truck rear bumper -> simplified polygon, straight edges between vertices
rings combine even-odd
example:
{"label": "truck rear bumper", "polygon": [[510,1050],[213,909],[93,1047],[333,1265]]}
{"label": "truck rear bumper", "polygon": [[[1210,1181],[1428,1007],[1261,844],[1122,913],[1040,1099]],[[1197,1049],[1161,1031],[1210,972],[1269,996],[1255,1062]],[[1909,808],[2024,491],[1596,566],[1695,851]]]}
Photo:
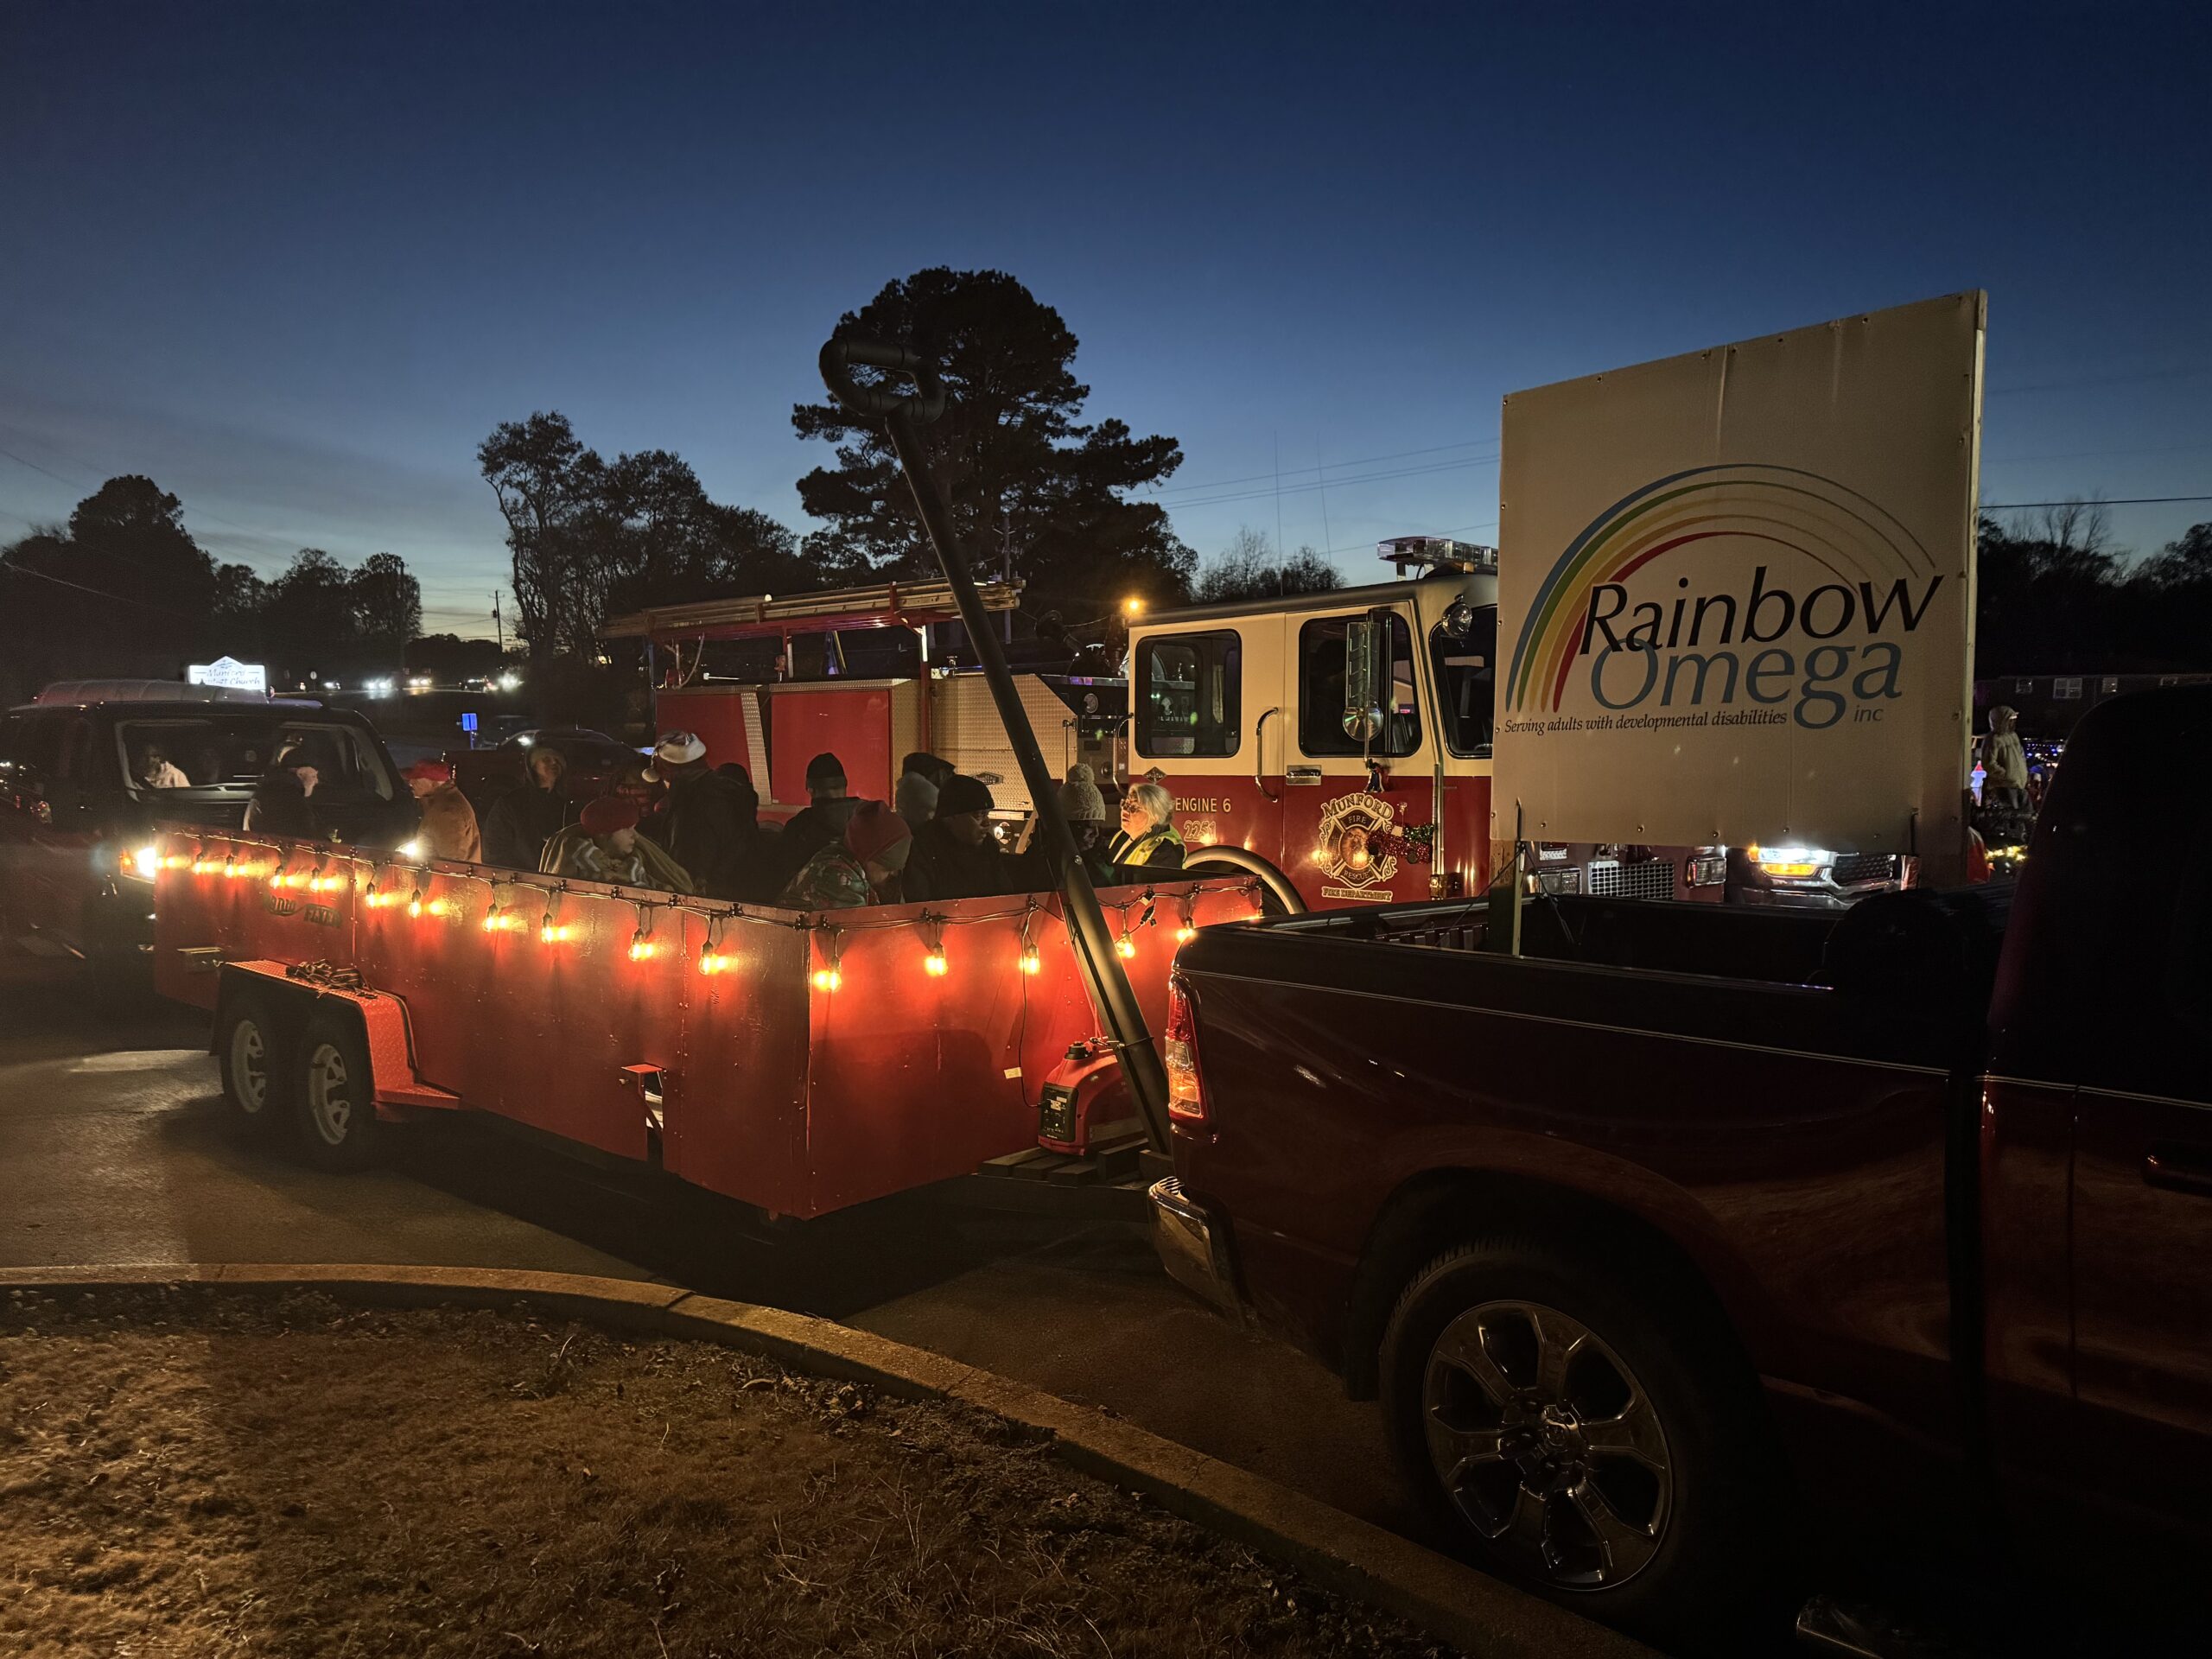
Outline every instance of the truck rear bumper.
{"label": "truck rear bumper", "polygon": [[1185,1198],[1179,1180],[1172,1175],[1154,1184],[1148,1191],[1152,1206],[1154,1244],[1167,1274],[1179,1283],[1226,1315],[1241,1319],[1243,1311],[1223,1237],[1204,1210]]}

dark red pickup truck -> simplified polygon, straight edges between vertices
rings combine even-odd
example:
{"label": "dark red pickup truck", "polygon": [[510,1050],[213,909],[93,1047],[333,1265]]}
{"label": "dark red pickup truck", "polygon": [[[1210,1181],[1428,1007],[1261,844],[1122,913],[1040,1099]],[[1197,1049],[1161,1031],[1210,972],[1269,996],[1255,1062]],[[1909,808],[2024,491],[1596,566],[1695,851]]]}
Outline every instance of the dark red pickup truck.
{"label": "dark red pickup truck", "polygon": [[2212,748],[2212,688],[2174,688],[2104,704],[2080,726],[2016,882],[1956,893],[1887,893],[1839,916],[1560,898],[1531,904],[1517,957],[1486,940],[1482,904],[1427,904],[1208,929],[1181,952],[1167,1043],[1178,1173],[1153,1193],[1161,1255],[1185,1285],[1319,1355],[1360,1395],[1379,1395],[1405,1476],[1477,1560],[1615,1623],[1663,1632],[1742,1598],[1819,1513],[1935,1541],[1960,1563],[1998,1539],[2006,1558],[2118,1560],[2145,1591],[2198,1585],[2212,1511],[2212,780],[2190,758]]}

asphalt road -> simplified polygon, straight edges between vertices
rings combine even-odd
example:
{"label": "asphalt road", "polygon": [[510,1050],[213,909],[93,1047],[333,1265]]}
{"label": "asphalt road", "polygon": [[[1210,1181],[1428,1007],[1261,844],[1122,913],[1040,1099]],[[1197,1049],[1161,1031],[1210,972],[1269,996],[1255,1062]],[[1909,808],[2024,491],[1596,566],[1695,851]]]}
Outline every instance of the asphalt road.
{"label": "asphalt road", "polygon": [[1372,1408],[1347,1402],[1329,1375],[1292,1349],[1243,1334],[1166,1281],[1138,1229],[1116,1224],[1069,1225],[901,1200],[871,1205],[766,1239],[737,1207],[668,1185],[648,1188],[466,1120],[416,1126],[399,1136],[386,1167],[354,1176],[326,1176],[234,1128],[221,1102],[204,1016],[143,995],[105,995],[73,964],[7,954],[0,964],[0,1265],[285,1261],[508,1267],[663,1280],[706,1292],[826,1315],[1108,1409],[1140,1425],[1389,1527],[1409,1528]]}

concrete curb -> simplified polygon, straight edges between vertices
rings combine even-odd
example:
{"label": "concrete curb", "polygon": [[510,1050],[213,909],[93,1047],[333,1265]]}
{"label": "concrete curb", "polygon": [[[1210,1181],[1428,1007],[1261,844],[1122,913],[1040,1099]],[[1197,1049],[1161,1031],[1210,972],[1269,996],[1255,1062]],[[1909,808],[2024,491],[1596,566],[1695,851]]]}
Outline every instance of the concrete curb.
{"label": "concrete curb", "polygon": [[815,1317],[696,1294],[674,1286],[552,1273],[495,1269],[290,1264],[159,1265],[0,1269],[0,1288],[57,1292],[191,1284],[248,1290],[315,1288],[356,1301],[393,1306],[509,1306],[517,1301],[637,1333],[711,1341],[762,1355],[817,1375],[868,1383],[899,1397],[957,1402],[1037,1433],[1071,1467],[1151,1497],[1166,1510],[1292,1567],[1317,1586],[1386,1608],[1481,1659],[1651,1659],[1643,1645],[1318,1501],[1092,1409],[938,1355]]}

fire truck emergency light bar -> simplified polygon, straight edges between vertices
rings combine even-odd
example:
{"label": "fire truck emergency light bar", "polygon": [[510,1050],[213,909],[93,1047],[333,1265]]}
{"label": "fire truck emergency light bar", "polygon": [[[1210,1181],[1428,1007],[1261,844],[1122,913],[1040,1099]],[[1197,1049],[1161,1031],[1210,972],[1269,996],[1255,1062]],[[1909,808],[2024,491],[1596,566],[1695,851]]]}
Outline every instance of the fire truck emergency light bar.
{"label": "fire truck emergency light bar", "polygon": [[1442,537],[1411,536],[1383,540],[1378,543],[1378,556],[1395,565],[1398,575],[1404,576],[1410,567],[1454,570],[1474,574],[1497,574],[1499,551],[1494,547],[1462,542]]}
{"label": "fire truck emergency light bar", "polygon": [[[772,595],[734,598],[652,608],[606,622],[600,629],[601,638],[645,638],[658,640],[723,639],[887,626],[915,626],[958,620],[950,582],[941,579],[891,582],[870,587],[798,594],[780,598]],[[987,611],[1007,612],[1018,607],[1020,582],[980,583],[978,592]]]}

